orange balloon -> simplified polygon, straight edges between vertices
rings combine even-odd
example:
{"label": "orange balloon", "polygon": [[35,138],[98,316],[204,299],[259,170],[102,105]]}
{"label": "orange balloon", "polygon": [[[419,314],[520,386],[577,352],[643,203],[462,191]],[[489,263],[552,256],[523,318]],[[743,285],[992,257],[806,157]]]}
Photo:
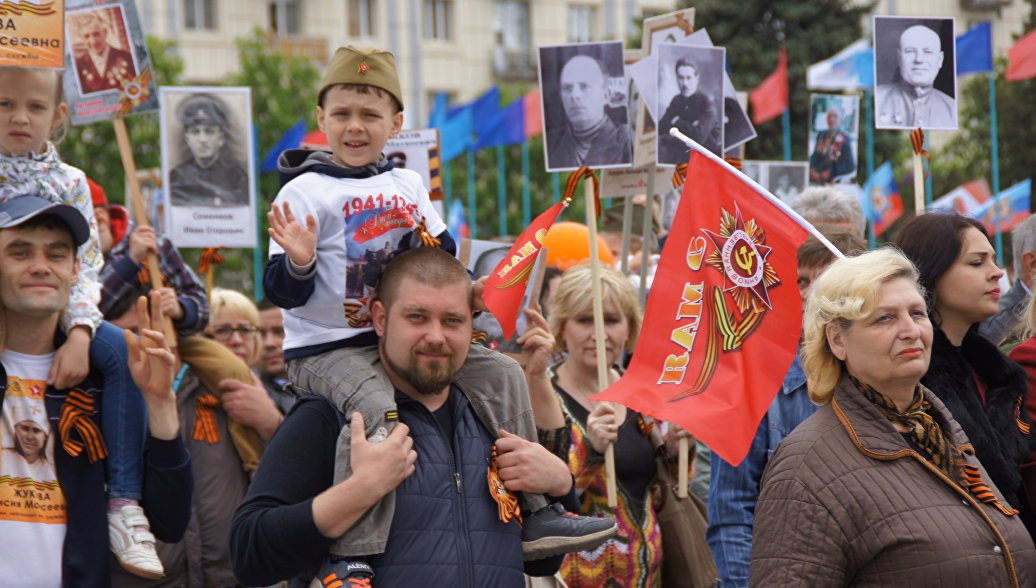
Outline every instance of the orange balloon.
{"label": "orange balloon", "polygon": [[[579,223],[567,221],[554,224],[546,235],[543,245],[547,250],[547,265],[563,271],[590,259],[589,230],[586,225]],[[603,239],[598,234],[598,259],[607,266],[614,266],[615,261],[610,249]]]}

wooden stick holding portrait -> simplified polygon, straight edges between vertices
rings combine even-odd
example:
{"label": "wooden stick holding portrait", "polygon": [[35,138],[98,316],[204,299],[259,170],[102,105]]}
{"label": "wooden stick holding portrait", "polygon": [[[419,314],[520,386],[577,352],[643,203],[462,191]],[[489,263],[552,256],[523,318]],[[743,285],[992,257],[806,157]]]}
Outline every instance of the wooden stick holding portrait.
{"label": "wooden stick holding portrait", "polygon": [[[584,182],[586,209],[586,220],[589,231],[589,238],[592,284],[592,302],[595,336],[598,379],[598,393],[609,386],[609,367],[606,360],[602,289],[601,284],[601,264],[598,256],[597,207],[593,184],[588,177]],[[614,445],[609,445],[605,452],[606,485],[608,505],[612,508],[617,507],[617,493]]]}
{"label": "wooden stick holding portrait", "polygon": [[[144,206],[132,148],[124,120],[120,117],[112,119],[121,160],[129,187],[129,196],[137,227],[149,227],[150,223]],[[145,258],[152,289],[156,290],[163,287],[162,276],[157,256],[154,252],[149,252]],[[164,334],[171,348],[176,348],[177,336],[170,317],[166,316],[162,322]]]}

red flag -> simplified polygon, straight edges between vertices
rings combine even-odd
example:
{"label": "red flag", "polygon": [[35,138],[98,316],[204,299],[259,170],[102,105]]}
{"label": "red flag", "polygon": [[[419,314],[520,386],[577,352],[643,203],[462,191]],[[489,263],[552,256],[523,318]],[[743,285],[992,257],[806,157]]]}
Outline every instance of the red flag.
{"label": "red flag", "polygon": [[1018,40],[1008,51],[1009,63],[1004,77],[1008,82],[1019,81],[1036,77],[1036,30],[1033,30]]}
{"label": "red flag", "polygon": [[782,46],[779,50],[777,68],[758,86],[750,92],[750,99],[753,123],[758,125],[780,116],[789,106],[788,74],[787,69],[787,52]]}
{"label": "red flag", "polygon": [[594,399],[613,401],[686,428],[729,463],[739,464],[747,453],[758,426],[779,389],[795,355],[801,330],[801,300],[797,286],[797,249],[808,236],[807,228],[724,164],[694,150],[691,157],[682,197],[648,298],[642,330],[629,368],[619,381]]}
{"label": "red flag", "polygon": [[559,202],[539,215],[519,237],[503,259],[494,269],[485,284],[482,297],[486,306],[501,325],[505,339],[509,339],[514,335],[518,313],[537,256],[548,231],[567,204]]}

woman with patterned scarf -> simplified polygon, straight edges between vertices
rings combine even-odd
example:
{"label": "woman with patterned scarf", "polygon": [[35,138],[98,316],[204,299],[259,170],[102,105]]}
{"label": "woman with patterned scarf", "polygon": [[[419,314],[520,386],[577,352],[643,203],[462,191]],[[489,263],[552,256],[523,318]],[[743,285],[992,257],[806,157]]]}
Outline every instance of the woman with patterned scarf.
{"label": "woman with patterned scarf", "polygon": [[[551,331],[559,349],[567,353],[565,359],[554,368],[552,382],[570,429],[571,445],[568,455],[582,514],[614,516],[619,529],[618,535],[593,551],[569,554],[559,572],[569,588],[638,588],[660,586],[662,565],[662,536],[650,492],[657,475],[654,445],[651,436],[654,421],[622,406],[595,402],[590,398],[598,392],[596,351],[591,289],[591,268],[584,264],[570,269],[564,273],[555,289],[549,318]],[[624,350],[633,348],[642,321],[636,292],[632,283],[616,270],[603,268],[601,278],[603,300],[606,362],[609,367],[610,385],[619,378],[617,363]],[[609,508],[607,502],[604,452],[608,446],[614,446],[617,484],[617,508]]]}
{"label": "woman with patterned scarf", "polygon": [[977,324],[997,314],[1002,270],[996,265],[995,254],[985,228],[977,221],[954,213],[926,215],[912,219],[900,232],[897,245],[918,268],[920,285],[924,288],[934,332],[931,365],[922,382],[940,398],[963,430],[994,484],[999,488],[1010,507],[1017,509],[1031,536],[1036,536],[1036,520],[1023,484],[1022,467],[1030,461],[1030,454],[1036,447],[1036,433],[1030,433],[1030,418],[1024,407],[1027,384],[1024,370],[1000,351],[995,344],[978,333]]}
{"label": "woman with patterned scarf", "polygon": [[752,586],[1036,586],[1036,549],[1019,516],[992,482],[960,426],[939,398],[919,382],[928,370],[932,351],[933,329],[915,267],[900,252],[887,248],[836,261],[815,282],[806,304],[801,356],[811,399],[822,407],[784,439],[767,468],[755,514],[750,582]]}

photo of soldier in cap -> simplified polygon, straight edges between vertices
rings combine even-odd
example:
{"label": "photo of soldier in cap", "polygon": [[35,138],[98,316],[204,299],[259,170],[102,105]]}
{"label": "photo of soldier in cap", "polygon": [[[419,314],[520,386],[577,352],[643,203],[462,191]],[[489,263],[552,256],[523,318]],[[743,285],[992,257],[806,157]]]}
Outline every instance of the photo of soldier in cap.
{"label": "photo of soldier in cap", "polygon": [[170,173],[169,190],[172,206],[207,207],[237,207],[249,205],[249,181],[245,164],[235,159],[234,138],[237,127],[228,116],[232,111],[222,99],[210,93],[199,93],[190,96],[181,102],[176,111],[176,116],[182,131],[182,162],[175,166]]}
{"label": "photo of soldier in cap", "polygon": [[916,128],[954,130],[958,128],[954,19],[941,17],[908,17],[874,16],[875,85],[874,102],[876,116],[875,127],[881,129],[901,129],[908,130]]}

